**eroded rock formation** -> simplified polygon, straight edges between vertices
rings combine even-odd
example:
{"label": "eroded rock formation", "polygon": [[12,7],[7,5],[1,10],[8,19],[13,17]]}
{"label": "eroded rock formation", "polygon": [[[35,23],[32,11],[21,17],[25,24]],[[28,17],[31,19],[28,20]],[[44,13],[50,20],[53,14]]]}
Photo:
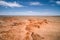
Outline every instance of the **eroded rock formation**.
{"label": "eroded rock formation", "polygon": [[[0,40],[49,40],[49,38],[46,39],[46,37],[45,36],[48,35],[48,34],[51,35],[51,34],[49,34],[49,30],[47,30],[49,26],[51,27],[51,29],[50,30],[53,30],[54,29],[55,30],[54,28],[52,29],[52,27],[50,25],[55,25],[54,23],[53,24],[49,23],[49,20],[43,18],[43,19],[36,19],[36,18],[32,18],[32,19],[31,18],[29,19],[29,18],[20,18],[20,17],[9,17],[7,18],[7,17],[2,17],[2,18],[0,18]],[[46,35],[44,34],[44,31],[45,31],[46,34],[46,31],[47,31],[47,34]],[[38,33],[41,32],[42,34]],[[44,37],[43,35],[45,35]],[[47,29],[44,28],[47,28]],[[48,26],[46,27],[46,26]],[[44,29],[42,30],[42,29]],[[43,31],[43,30],[45,30]],[[57,24],[58,25],[58,24]],[[49,26],[48,25],[49,25]],[[41,29],[41,30],[40,29]],[[43,31],[43,32],[42,31]],[[49,37],[49,36],[48,36]],[[51,39],[50,40],[51,40]]]}

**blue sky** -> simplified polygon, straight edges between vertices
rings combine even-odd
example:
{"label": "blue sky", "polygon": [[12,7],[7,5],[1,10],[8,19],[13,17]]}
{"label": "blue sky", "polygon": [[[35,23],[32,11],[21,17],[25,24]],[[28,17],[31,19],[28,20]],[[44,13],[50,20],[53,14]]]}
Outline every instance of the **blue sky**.
{"label": "blue sky", "polygon": [[55,16],[53,15],[59,15],[60,17],[60,0],[0,0],[0,15],[45,15],[43,16],[47,15],[45,16],[51,15]]}

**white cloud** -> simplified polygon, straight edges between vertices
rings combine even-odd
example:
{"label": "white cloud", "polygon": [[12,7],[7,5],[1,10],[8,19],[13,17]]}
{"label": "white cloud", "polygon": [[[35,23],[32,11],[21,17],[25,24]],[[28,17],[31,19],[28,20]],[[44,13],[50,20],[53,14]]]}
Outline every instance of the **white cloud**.
{"label": "white cloud", "polygon": [[34,6],[39,5],[44,5],[39,2],[30,2],[30,5],[36,5]]}
{"label": "white cloud", "polygon": [[60,15],[60,14],[59,14],[52,12],[46,11],[42,12],[44,11],[40,12],[30,11],[25,11],[23,12],[10,12],[4,13],[6,12],[1,13],[0,15],[20,15],[27,16],[25,15],[30,16],[51,16],[54,15],[52,16],[56,15]]}
{"label": "white cloud", "polygon": [[23,5],[19,4],[16,2],[12,2],[0,1],[0,5],[2,6],[9,7],[23,7]]}
{"label": "white cloud", "polygon": [[16,14],[23,15],[38,15],[40,12],[28,11],[24,11],[26,12],[16,12]]}
{"label": "white cloud", "polygon": [[60,5],[60,1],[56,1],[56,4]]}

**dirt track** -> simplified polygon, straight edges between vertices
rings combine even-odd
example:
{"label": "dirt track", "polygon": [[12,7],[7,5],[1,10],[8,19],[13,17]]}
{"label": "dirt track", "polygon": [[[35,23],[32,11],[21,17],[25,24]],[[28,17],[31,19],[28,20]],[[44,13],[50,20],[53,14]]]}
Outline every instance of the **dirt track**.
{"label": "dirt track", "polygon": [[31,17],[23,16],[11,17],[5,16],[1,16],[0,19],[0,40],[60,40],[60,18],[59,20],[60,16],[50,17],[46,16],[48,17],[40,17],[34,16],[36,17],[30,16]]}

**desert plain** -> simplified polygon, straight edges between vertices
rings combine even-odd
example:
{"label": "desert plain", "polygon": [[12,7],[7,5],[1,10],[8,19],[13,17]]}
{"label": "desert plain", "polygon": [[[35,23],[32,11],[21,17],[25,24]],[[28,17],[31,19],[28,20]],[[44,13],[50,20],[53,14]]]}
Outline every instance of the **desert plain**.
{"label": "desert plain", "polygon": [[0,16],[0,40],[60,40],[60,16]]}

